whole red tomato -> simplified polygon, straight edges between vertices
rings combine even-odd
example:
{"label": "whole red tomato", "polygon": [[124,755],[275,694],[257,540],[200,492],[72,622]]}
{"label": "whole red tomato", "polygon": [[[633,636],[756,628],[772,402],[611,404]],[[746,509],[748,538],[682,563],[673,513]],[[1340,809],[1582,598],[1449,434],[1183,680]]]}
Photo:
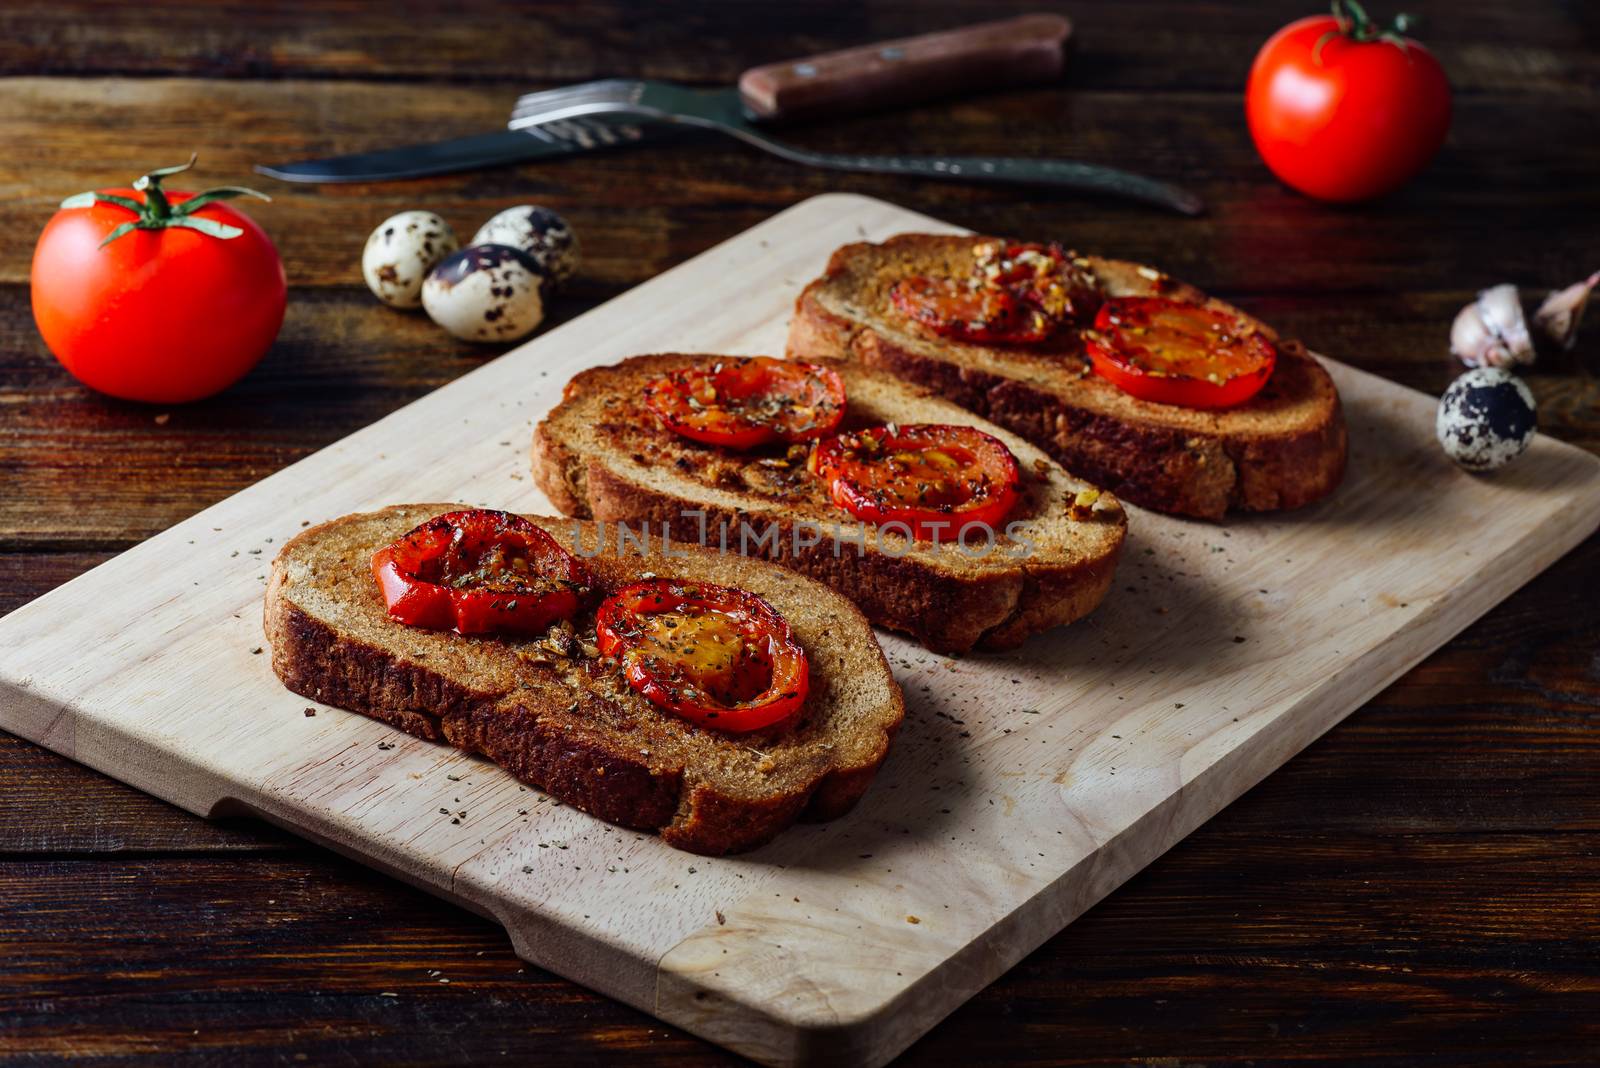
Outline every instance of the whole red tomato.
{"label": "whole red tomato", "polygon": [[178,166],[146,175],[131,187],[71,197],[47,224],[36,247],[31,274],[33,313],[46,344],[68,371],[87,386],[119,398],[158,403],[180,403],[213,395],[237,381],[260,360],[278,333],[285,310],[287,281],[272,240],[249,217],[218,200],[250,192],[233,188],[196,194],[161,190],[161,178],[187,168]]}
{"label": "whole red tomato", "polygon": [[1407,22],[1400,16],[1391,30],[1378,28],[1356,2],[1334,3],[1334,15],[1303,18],[1278,31],[1257,53],[1245,97],[1249,128],[1261,157],[1281,180],[1304,193],[1325,200],[1346,202],[1371,198],[1398,188],[1422,169],[1442,145],[1450,123],[1451,95],[1446,76],[1434,56],[1420,43],[1400,35]]}

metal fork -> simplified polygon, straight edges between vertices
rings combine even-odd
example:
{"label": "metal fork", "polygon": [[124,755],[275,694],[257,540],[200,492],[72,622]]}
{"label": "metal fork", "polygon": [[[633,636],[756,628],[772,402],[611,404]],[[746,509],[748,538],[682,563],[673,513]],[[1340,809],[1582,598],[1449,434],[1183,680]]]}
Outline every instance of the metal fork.
{"label": "metal fork", "polygon": [[565,142],[586,149],[604,146],[611,146],[634,142],[642,138],[643,132],[638,125],[581,118],[557,121],[519,128],[525,132],[548,142]]}
{"label": "metal fork", "polygon": [[938,179],[1066,187],[1125,197],[1165,207],[1192,216],[1205,210],[1199,198],[1182,189],[1118,169],[1068,160],[997,157],[893,156],[815,152],[775,139],[749,119],[737,88],[705,90],[646,80],[609,79],[523,95],[517,102],[508,127],[525,131],[585,115],[610,113],[707,128],[723,132],[792,162],[834,170],[896,174]]}

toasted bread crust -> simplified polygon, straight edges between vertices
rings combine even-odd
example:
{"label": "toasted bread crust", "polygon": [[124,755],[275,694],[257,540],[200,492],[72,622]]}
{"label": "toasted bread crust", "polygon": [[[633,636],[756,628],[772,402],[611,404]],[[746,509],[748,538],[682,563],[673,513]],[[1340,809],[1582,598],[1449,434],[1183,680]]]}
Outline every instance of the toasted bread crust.
{"label": "toasted bread crust", "polygon": [[424,739],[483,754],[524,781],[534,783],[553,796],[602,819],[632,827],[653,829],[670,823],[678,806],[682,775],[652,773],[646,763],[611,746],[596,745],[542,728],[540,718],[520,702],[501,707],[502,694],[469,692],[446,679],[400,662],[384,649],[342,635],[295,606],[290,600],[269,590],[266,625],[274,667],[288,689],[320,702],[360,712]]}
{"label": "toasted bread crust", "polygon": [[[868,788],[903,717],[903,701],[865,620],[842,599],[809,582],[800,598],[827,597],[827,627],[809,634],[817,707],[807,715],[828,716],[833,695],[852,685],[866,686],[878,701],[863,728],[871,733],[846,756],[809,766],[781,789],[730,791],[719,784],[717,771],[696,766],[696,752],[710,758],[742,745],[737,739],[674,722],[652,734],[650,716],[671,718],[653,709],[632,712],[642,724],[625,732],[608,730],[597,711],[617,695],[545,678],[507,682],[509,654],[481,669],[462,665],[464,638],[387,623],[364,635],[302,602],[296,588],[328,529],[385,515],[377,513],[338,520],[304,532],[285,546],[273,566],[265,603],[265,627],[274,669],[287,688],[309,698],[370,716],[416,736],[479,753],[567,804],[616,824],[659,832],[669,844],[688,851],[714,855],[754,848],[799,818],[832,819],[849,810]],[[424,518],[452,505],[402,507],[382,531],[397,536]],[[660,558],[622,564],[596,557],[602,575],[608,562],[615,572],[606,582],[619,584]],[[691,736],[688,757],[664,755],[662,735]],[[761,563],[744,561],[734,570],[750,579],[748,586],[765,594]],[[706,570],[708,553],[673,560],[679,575]],[[380,605],[362,607],[361,616],[384,619]],[[729,581],[726,562],[707,581]],[[854,674],[848,679],[833,676],[847,662]],[[324,558],[311,567],[341,567]],[[417,659],[419,644],[434,660]]]}
{"label": "toasted bread crust", "polygon": [[[631,392],[646,378],[714,356],[667,354],[638,357],[581,373],[567,386],[563,401],[536,429],[531,449],[534,480],[560,510],[575,515],[669,531],[675,543],[698,543],[705,531],[736,530],[754,520],[779,532],[772,545],[752,543],[742,547],[815,578],[850,597],[874,623],[906,633],[939,652],[1014,648],[1031,635],[1088,615],[1109,590],[1126,527],[1121,509],[1108,494],[1092,522],[1080,525],[1084,551],[1073,553],[1042,552],[1020,561],[995,561],[993,566],[952,568],[948,559],[924,550],[899,556],[869,548],[864,554],[851,541],[826,535],[808,548],[793,536],[799,524],[819,517],[766,498],[734,495],[723,504],[685,480],[651,484],[612,450],[581,437],[580,427],[593,426],[597,399]],[[975,422],[968,414],[882,376],[841,364],[849,396],[871,387],[899,398],[902,404],[923,404],[946,421]],[[1044,457],[1012,438],[1020,457],[1047,464]],[[700,446],[679,446],[693,458]]]}
{"label": "toasted bread crust", "polygon": [[[1331,493],[1343,477],[1347,448],[1346,430],[1337,392],[1325,370],[1297,342],[1279,340],[1279,365],[1261,399],[1225,412],[1196,412],[1129,398],[1093,376],[1084,377],[1072,353],[1059,367],[1028,365],[1019,353],[920,337],[865,309],[877,303],[871,293],[886,278],[938,268],[982,238],[905,234],[880,244],[856,243],[835,251],[823,276],[809,284],[798,298],[786,350],[791,357],[852,359],[926,387],[1033,442],[1074,473],[1095,481],[1127,500],[1155,510],[1217,520],[1230,510],[1261,511],[1301,507]],[[1153,292],[1208,303],[1242,317],[1276,340],[1271,329],[1232,307],[1136,264],[1086,257],[1113,295]]]}

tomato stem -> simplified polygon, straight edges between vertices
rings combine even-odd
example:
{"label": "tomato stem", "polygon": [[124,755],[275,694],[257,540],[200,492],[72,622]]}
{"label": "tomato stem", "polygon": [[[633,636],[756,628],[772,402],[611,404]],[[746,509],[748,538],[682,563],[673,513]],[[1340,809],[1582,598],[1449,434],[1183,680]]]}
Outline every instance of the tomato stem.
{"label": "tomato stem", "polygon": [[185,172],[194,166],[198,155],[192,153],[190,159],[182,164],[152,170],[132,182],[132,188],[146,196],[143,202],[117,194],[94,191],[78,194],[64,200],[60,206],[64,209],[88,207],[98,202],[118,206],[134,213],[135,218],[114,228],[100,244],[102,248],[135,229],[156,230],[173,227],[192,229],[218,239],[227,240],[240,236],[244,231],[240,228],[192,214],[198,209],[217,201],[247,195],[270,203],[270,196],[245,187],[229,186],[208,189],[174,205],[161,187],[162,180],[172,175]]}
{"label": "tomato stem", "polygon": [[1331,9],[1338,27],[1321,35],[1312,47],[1312,58],[1320,66],[1322,62],[1321,54],[1326,43],[1333,38],[1344,37],[1357,44],[1379,41],[1393,45],[1408,53],[1408,46],[1404,35],[1418,25],[1418,19],[1407,13],[1398,13],[1387,28],[1373,20],[1359,0],[1332,0]]}

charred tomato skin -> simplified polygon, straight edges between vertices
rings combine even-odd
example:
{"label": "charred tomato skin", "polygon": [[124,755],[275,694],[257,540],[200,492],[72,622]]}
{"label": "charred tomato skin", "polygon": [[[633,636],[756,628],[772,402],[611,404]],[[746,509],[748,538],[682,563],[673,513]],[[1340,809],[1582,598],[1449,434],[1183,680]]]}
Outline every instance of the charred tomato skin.
{"label": "charred tomato skin", "polygon": [[[808,657],[785,618],[769,603],[752,592],[719,585],[657,578],[634,583],[613,592],[599,607],[596,629],[599,652],[622,661],[629,686],[652,703],[699,726],[731,733],[743,733],[773,726],[793,717],[804,705],[810,686]],[[735,634],[742,650],[752,652],[752,666],[767,672],[762,689],[740,700],[721,700],[679,662],[654,652],[645,631],[651,616],[716,613],[725,629]]]}
{"label": "charred tomato skin", "polygon": [[971,274],[963,276],[910,276],[895,283],[889,291],[890,304],[902,315],[939,336],[978,344],[1032,345],[1045,341],[1069,324],[1089,321],[1102,296],[1087,262],[1057,244],[1013,243],[985,240],[973,245]]}
{"label": "charred tomato skin", "polygon": [[906,526],[915,540],[957,540],[976,527],[1000,528],[1018,503],[1021,478],[1019,466],[1009,447],[996,438],[972,426],[941,424],[874,427],[826,439],[817,446],[811,462],[813,472],[827,484],[833,503],[858,519],[881,526],[898,523]]}
{"label": "charred tomato skin", "polygon": [[670,372],[644,386],[645,403],[668,429],[691,440],[741,451],[780,441],[793,442],[811,440],[831,432],[844,416],[846,400],[844,381],[834,369],[815,364],[764,357],[729,357],[709,367],[692,366]]}
{"label": "charred tomato skin", "polygon": [[523,517],[486,508],[448,512],[428,521],[373,554],[370,567],[391,619],[408,625],[467,634],[501,633],[534,635],[578,613],[594,584],[583,562],[562,548],[547,531]]}
{"label": "charred tomato skin", "polygon": [[1264,387],[1276,367],[1277,346],[1237,315],[1207,305],[1161,297],[1125,297],[1106,300],[1097,313],[1094,329],[1084,333],[1085,351],[1095,372],[1124,392],[1149,402],[1199,409],[1222,409],[1244,404]]}
{"label": "charred tomato skin", "polygon": [[1052,330],[1068,324],[1089,322],[1104,297],[1086,261],[1058,244],[987,242],[975,250],[975,264],[988,286],[1006,288],[1020,301],[1046,315]]}
{"label": "charred tomato skin", "polygon": [[969,342],[990,343],[1029,344],[1045,340],[1050,334],[1050,324],[1041,313],[1031,311],[1006,290],[980,285],[962,279],[915,276],[898,281],[890,291],[891,302],[902,314],[941,336]]}

